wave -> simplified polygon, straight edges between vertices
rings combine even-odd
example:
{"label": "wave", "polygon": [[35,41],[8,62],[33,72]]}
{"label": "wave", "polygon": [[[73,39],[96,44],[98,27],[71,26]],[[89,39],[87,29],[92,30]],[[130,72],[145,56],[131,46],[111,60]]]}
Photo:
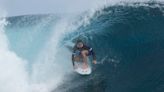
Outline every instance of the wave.
{"label": "wave", "polygon": [[[65,38],[66,39],[71,38],[73,43],[77,39],[81,38],[89,45],[93,47],[97,55],[99,65],[94,66],[95,68],[93,74],[87,77],[83,78],[83,76],[74,76],[74,78],[66,81],[68,83],[65,83],[58,88],[63,91],[60,92],[73,92],[77,90],[81,92],[121,92],[119,91],[128,92],[140,92],[144,91],[149,92],[162,92],[163,88],[163,78],[164,74],[161,69],[163,68],[162,55],[164,54],[163,49],[164,34],[163,29],[164,31],[163,22],[164,24],[163,9],[164,9],[163,4],[159,3],[143,3],[145,4],[137,3],[125,5],[117,5],[109,7],[106,7],[102,9],[97,11],[90,20],[88,25],[83,25],[78,28],[77,31]],[[78,85],[71,85],[76,84]]]}
{"label": "wave", "polygon": [[[0,73],[4,76],[0,76],[0,80],[7,85],[0,84],[4,88],[0,88],[0,91],[5,92],[69,92],[73,92],[77,91],[82,92],[118,92],[122,91],[131,92],[163,92],[163,65],[164,43],[163,45],[164,37],[163,26],[164,22],[163,11],[164,8],[162,3],[149,2],[151,3],[121,3],[111,6],[105,6],[94,11],[90,11],[76,16],[72,15],[46,15],[32,15],[9,17],[3,20],[1,28],[0,38],[0,50],[3,55],[0,59],[1,65]],[[74,43],[78,38],[82,39],[95,50],[97,57],[98,64],[93,66],[93,73],[89,76],[80,76],[72,72],[73,71],[70,58],[72,53],[65,47],[70,43]],[[9,23],[5,26],[6,21]],[[21,89],[19,85],[23,85]]]}

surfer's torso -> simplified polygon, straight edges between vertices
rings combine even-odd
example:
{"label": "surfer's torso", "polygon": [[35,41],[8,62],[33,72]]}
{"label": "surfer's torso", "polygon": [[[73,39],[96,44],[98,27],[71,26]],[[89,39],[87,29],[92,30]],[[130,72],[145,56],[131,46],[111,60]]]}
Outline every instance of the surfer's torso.
{"label": "surfer's torso", "polygon": [[84,45],[83,46],[82,48],[77,48],[76,45],[73,49],[73,55],[77,56],[80,55],[81,55],[81,51],[86,50],[88,51],[88,56],[91,55],[92,55],[94,60],[96,60],[96,57],[94,52],[92,48],[88,46]]}

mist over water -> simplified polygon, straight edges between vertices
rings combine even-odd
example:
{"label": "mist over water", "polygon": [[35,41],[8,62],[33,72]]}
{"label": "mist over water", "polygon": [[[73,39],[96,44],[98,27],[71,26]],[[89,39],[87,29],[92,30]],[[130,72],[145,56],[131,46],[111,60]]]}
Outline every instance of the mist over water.
{"label": "mist over water", "polygon": [[[16,92],[16,91],[23,92],[29,92],[30,90],[29,91],[29,86],[26,68],[25,69],[26,63],[26,61],[20,57],[16,55],[13,51],[10,50],[9,46],[9,42],[6,35],[5,34],[5,27],[7,24],[7,22],[5,18],[1,18],[0,21],[0,54],[1,52],[0,61],[0,86],[1,84],[0,91],[3,92],[11,92],[15,91]],[[4,15],[0,17],[5,17],[5,15]],[[3,14],[2,12],[1,14]]]}

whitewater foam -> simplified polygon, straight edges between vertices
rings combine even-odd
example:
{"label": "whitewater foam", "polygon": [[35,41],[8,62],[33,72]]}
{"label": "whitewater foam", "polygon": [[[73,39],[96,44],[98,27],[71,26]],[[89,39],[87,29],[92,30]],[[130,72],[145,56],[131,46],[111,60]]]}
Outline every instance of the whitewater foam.
{"label": "whitewater foam", "polygon": [[1,53],[0,58],[0,92],[27,92],[31,91],[29,89],[28,79],[27,75],[28,75],[25,68],[26,64],[26,61],[17,56],[17,55],[8,48],[10,47],[8,41],[8,40],[5,34],[5,27],[7,24],[7,22],[5,18],[5,15],[6,14],[2,13],[0,14],[4,14],[0,16],[1,17],[0,22],[0,55]]}

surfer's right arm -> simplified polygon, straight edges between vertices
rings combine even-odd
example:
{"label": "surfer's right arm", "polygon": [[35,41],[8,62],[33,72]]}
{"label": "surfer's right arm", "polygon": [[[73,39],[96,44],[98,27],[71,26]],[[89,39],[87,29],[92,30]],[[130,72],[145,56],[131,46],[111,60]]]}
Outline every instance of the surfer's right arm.
{"label": "surfer's right arm", "polygon": [[72,54],[72,63],[74,67],[74,54]]}
{"label": "surfer's right arm", "polygon": [[74,67],[74,63],[75,59],[74,61],[75,53],[75,46],[73,49],[72,58],[72,63]]}

